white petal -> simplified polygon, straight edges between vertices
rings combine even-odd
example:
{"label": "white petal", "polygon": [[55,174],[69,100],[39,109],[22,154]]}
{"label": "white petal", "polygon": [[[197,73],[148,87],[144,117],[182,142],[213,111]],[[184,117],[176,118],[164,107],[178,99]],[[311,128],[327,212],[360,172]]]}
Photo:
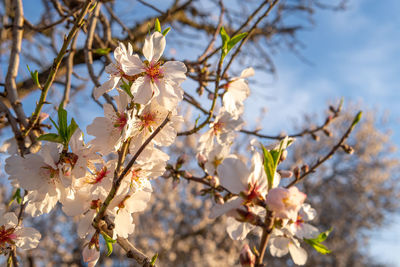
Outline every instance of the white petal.
{"label": "white petal", "polygon": [[82,252],[83,261],[88,264],[88,267],[94,267],[96,264],[100,256],[100,251],[99,251],[95,248],[91,248],[90,250],[89,246],[85,246]]}
{"label": "white petal", "polygon": [[162,68],[164,72],[163,74],[169,79],[170,79],[179,84],[183,82],[186,78],[185,72],[186,74],[187,70],[187,69],[184,63],[177,61],[169,61],[164,64]]}
{"label": "white petal", "polygon": [[218,166],[217,171],[220,181],[221,185],[223,186],[233,193],[237,194],[248,189],[248,180],[250,173],[245,164],[239,159],[235,157],[230,156],[225,159],[222,164]]}
{"label": "white petal", "polygon": [[240,207],[242,205],[243,199],[239,197],[235,197],[237,198],[233,198],[229,201],[221,205],[220,204],[216,204],[212,209],[209,216],[210,219],[214,219],[234,209],[236,209]]}
{"label": "white petal", "polygon": [[39,241],[41,237],[41,235],[36,229],[28,227],[18,229],[15,233],[18,237],[15,242],[17,247],[18,247],[24,250],[36,248],[39,243]]}
{"label": "white petal", "polygon": [[250,68],[247,68],[242,71],[240,76],[241,78],[245,78],[249,77],[254,76],[255,73],[253,68],[252,67],[248,67]]}
{"label": "white petal", "polygon": [[121,209],[117,215],[116,215],[114,223],[115,223],[115,227],[114,231],[115,231],[117,235],[123,238],[128,238],[129,235],[133,233],[135,228],[135,224],[133,224],[132,215],[123,209]]}
{"label": "white petal", "polygon": [[131,90],[134,97],[134,102],[137,103],[145,105],[148,104],[152,97],[154,88],[153,83],[148,79],[144,77],[139,77],[136,81],[132,86]]}
{"label": "white petal", "polygon": [[255,226],[248,223],[240,222],[235,219],[231,217],[228,217],[227,222],[227,232],[232,239],[235,240],[244,240],[249,232],[255,228]]}
{"label": "white petal", "polygon": [[109,80],[104,83],[99,87],[96,87],[94,90],[93,94],[95,98],[96,99],[97,99],[105,93],[109,92],[110,91],[114,88],[115,88],[118,83],[120,79],[120,77],[115,76],[111,76]]}
{"label": "white petal", "polygon": [[307,252],[302,248],[298,246],[297,246],[291,242],[289,244],[289,248],[290,254],[292,258],[294,263],[298,265],[303,265],[306,263],[307,259]]}
{"label": "white petal", "polygon": [[4,225],[6,229],[10,228],[14,228],[18,223],[18,219],[14,212],[8,212],[4,214],[2,214],[2,217],[0,219],[0,226],[2,226]]}
{"label": "white petal", "polygon": [[165,48],[166,42],[165,38],[162,34],[158,32],[154,32],[151,36],[146,38],[145,41],[143,48],[143,54],[148,61],[151,62],[157,62],[160,58]]}
{"label": "white petal", "polygon": [[270,243],[271,243],[269,249],[272,256],[277,257],[281,257],[285,255],[289,252],[288,246],[290,241],[288,238],[282,237],[273,237],[275,238],[271,238]]}

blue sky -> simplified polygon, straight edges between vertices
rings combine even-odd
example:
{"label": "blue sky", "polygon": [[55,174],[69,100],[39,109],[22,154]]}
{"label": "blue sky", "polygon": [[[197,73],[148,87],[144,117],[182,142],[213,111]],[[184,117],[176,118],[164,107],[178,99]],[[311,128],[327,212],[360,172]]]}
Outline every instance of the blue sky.
{"label": "blue sky", "polygon": [[[269,112],[265,118],[272,129],[278,128],[285,119],[290,123],[304,113],[321,112],[326,108],[327,101],[344,97],[345,103],[350,101],[357,102],[368,108],[376,108],[381,112],[389,111],[389,125],[393,132],[393,140],[399,147],[400,143],[399,121],[400,111],[400,15],[400,1],[396,0],[379,1],[367,0],[351,0],[346,11],[340,12],[321,11],[316,13],[315,24],[309,31],[303,31],[298,37],[307,47],[300,52],[313,64],[304,64],[294,54],[282,52],[275,56],[275,61],[278,74],[275,80],[270,81],[268,88],[264,95],[276,96],[267,106]],[[400,216],[396,216],[391,223],[380,230],[371,234],[373,238],[369,249],[373,258],[383,263],[388,263],[394,266],[400,266],[400,245],[398,241],[400,237]],[[262,79],[260,74],[257,79]]]}
{"label": "blue sky", "polygon": [[[400,146],[400,129],[399,125],[400,107],[400,33],[400,0],[394,0],[379,1],[373,0],[350,0],[346,12],[335,12],[320,10],[315,15],[315,25],[300,33],[298,37],[306,46],[300,53],[313,64],[305,64],[289,51],[281,51],[273,56],[277,71],[277,76],[273,78],[262,73],[258,73],[255,78],[257,82],[253,89],[254,94],[253,98],[260,96],[266,97],[266,102],[248,100],[252,106],[252,110],[246,113],[246,117],[250,119],[254,110],[266,107],[268,112],[265,118],[267,127],[265,131],[269,133],[279,133],[283,125],[290,125],[294,120],[302,118],[303,113],[322,112],[326,109],[328,101],[344,97],[345,103],[350,101],[362,103],[363,106],[389,112],[389,123],[393,131],[393,141]],[[395,218],[393,223],[378,232],[374,233],[370,249],[373,256],[380,261],[400,266],[400,245],[397,241],[400,237],[400,216]],[[125,16],[148,15],[151,11],[136,3],[125,10]],[[78,116],[79,112],[74,113],[81,125],[87,125],[88,118],[93,119],[100,109],[92,106],[84,115]],[[41,11],[37,9],[32,9],[33,1],[24,1],[27,17],[33,22]],[[33,103],[39,97],[36,92],[27,99]],[[83,98],[79,101],[85,105],[88,98]],[[20,72],[27,76],[25,69],[21,67]],[[149,1],[155,3],[161,3],[159,1]]]}

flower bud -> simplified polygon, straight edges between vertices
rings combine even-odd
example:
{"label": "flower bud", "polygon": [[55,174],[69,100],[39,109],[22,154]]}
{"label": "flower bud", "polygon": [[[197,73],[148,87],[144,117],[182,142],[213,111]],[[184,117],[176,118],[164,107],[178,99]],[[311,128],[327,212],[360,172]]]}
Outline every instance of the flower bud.
{"label": "flower bud", "polygon": [[300,176],[300,169],[297,165],[293,170],[294,175],[297,180]]}
{"label": "flower bud", "polygon": [[288,154],[287,150],[283,150],[281,154],[280,160],[281,162],[285,160],[287,158],[287,154]]}
{"label": "flower bud", "polygon": [[323,131],[326,136],[331,137],[333,135],[332,132],[331,132],[327,129],[324,128]]}
{"label": "flower bud", "polygon": [[293,172],[292,171],[284,170],[278,170],[279,175],[280,173],[281,178],[289,178],[293,176]]}
{"label": "flower bud", "polygon": [[203,154],[199,153],[198,155],[197,153],[197,160],[199,164],[199,165],[204,166],[204,165],[207,161],[207,159]]}
{"label": "flower bud", "polygon": [[208,95],[208,99],[211,100],[213,100],[215,96],[213,93],[209,93]]}
{"label": "flower bud", "polygon": [[215,188],[219,186],[220,185],[219,178],[215,176],[212,176],[210,180],[210,185]]}
{"label": "flower bud", "polygon": [[220,193],[216,192],[214,195],[214,200],[216,203],[221,205],[224,204],[224,200]]}
{"label": "flower bud", "polygon": [[318,142],[320,138],[319,136],[313,133],[311,135],[314,140]]}
{"label": "flower bud", "polygon": [[91,247],[90,244],[84,247],[82,254],[83,260],[83,261],[88,264],[88,267],[94,267],[96,264],[100,256],[100,252],[95,247]]}
{"label": "flower bud", "polygon": [[309,166],[306,164],[304,164],[301,168],[301,169],[303,173],[307,173],[309,170]]}
{"label": "flower bud", "polygon": [[249,244],[245,244],[242,249],[240,253],[239,260],[242,267],[254,267],[256,259],[256,257],[253,253],[248,245]]}

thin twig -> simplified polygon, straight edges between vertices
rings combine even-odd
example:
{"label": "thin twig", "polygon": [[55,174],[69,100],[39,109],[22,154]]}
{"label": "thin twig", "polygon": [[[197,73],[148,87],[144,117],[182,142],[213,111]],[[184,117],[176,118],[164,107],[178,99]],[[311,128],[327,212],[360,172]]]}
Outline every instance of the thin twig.
{"label": "thin twig", "polygon": [[333,146],[331,150],[322,158],[319,158],[315,164],[310,167],[308,171],[305,172],[286,186],[286,188],[289,188],[305,178],[308,175],[312,173],[322,164],[329,159],[335,154],[337,150],[339,150],[346,140],[350,135],[354,128],[356,124],[355,121],[360,115],[361,117],[360,112],[355,116],[355,118],[352,123],[344,134],[335,146]]}
{"label": "thin twig", "polygon": [[151,8],[152,9],[156,11],[162,15],[166,14],[165,13],[153,5],[146,2],[142,0],[139,0],[137,1],[144,5]]}
{"label": "thin twig", "polygon": [[77,38],[79,34],[78,32],[74,37],[71,43],[71,47],[70,52],[67,59],[67,67],[64,92],[62,101],[64,109],[66,107],[69,102],[71,85],[71,77],[73,72],[74,60],[75,51]]}
{"label": "thin twig", "polygon": [[40,113],[42,108],[45,103],[48,92],[55,78],[57,71],[70,43],[75,35],[83,24],[84,18],[88,12],[90,7],[94,0],[87,0],[84,5],[73,27],[66,38],[64,40],[62,47],[54,61],[50,71],[50,73],[42,89],[42,92],[40,97],[39,102],[36,106],[35,110],[31,117],[30,121],[29,126],[23,134],[25,137],[29,133],[38,122]]}

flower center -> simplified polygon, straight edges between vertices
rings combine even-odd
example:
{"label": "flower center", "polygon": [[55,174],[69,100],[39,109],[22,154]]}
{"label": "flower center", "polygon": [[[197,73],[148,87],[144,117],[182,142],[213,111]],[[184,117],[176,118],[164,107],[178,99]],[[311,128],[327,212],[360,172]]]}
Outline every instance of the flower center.
{"label": "flower center", "polygon": [[224,126],[224,123],[219,121],[213,124],[213,130],[214,134],[217,134],[221,133]]}
{"label": "flower center", "polygon": [[119,129],[121,132],[122,130],[127,123],[127,118],[125,114],[126,113],[117,113],[116,115],[116,119],[114,123],[114,127]]}
{"label": "flower center", "polygon": [[88,183],[92,184],[96,184],[101,182],[106,175],[110,173],[110,171],[108,171],[106,166],[104,166],[101,170],[97,172],[95,177],[93,177],[95,178]]}
{"label": "flower center", "polygon": [[151,127],[157,125],[156,118],[155,114],[151,113],[146,113],[140,116],[140,123],[139,121],[140,127],[141,129],[146,128],[148,128],[151,132]]}
{"label": "flower center", "polygon": [[0,247],[5,247],[6,243],[12,245],[14,244],[14,240],[18,237],[17,236],[14,232],[15,232],[15,228],[12,228],[6,229],[4,225],[0,226]]}
{"label": "flower center", "polygon": [[163,70],[160,68],[161,62],[156,62],[158,63],[148,63],[146,68],[145,66],[145,73],[147,77],[151,79],[152,82],[157,81],[159,80],[157,79],[163,78]]}
{"label": "flower center", "polygon": [[304,222],[303,218],[299,215],[298,216],[296,222],[295,221],[296,226],[301,226]]}

